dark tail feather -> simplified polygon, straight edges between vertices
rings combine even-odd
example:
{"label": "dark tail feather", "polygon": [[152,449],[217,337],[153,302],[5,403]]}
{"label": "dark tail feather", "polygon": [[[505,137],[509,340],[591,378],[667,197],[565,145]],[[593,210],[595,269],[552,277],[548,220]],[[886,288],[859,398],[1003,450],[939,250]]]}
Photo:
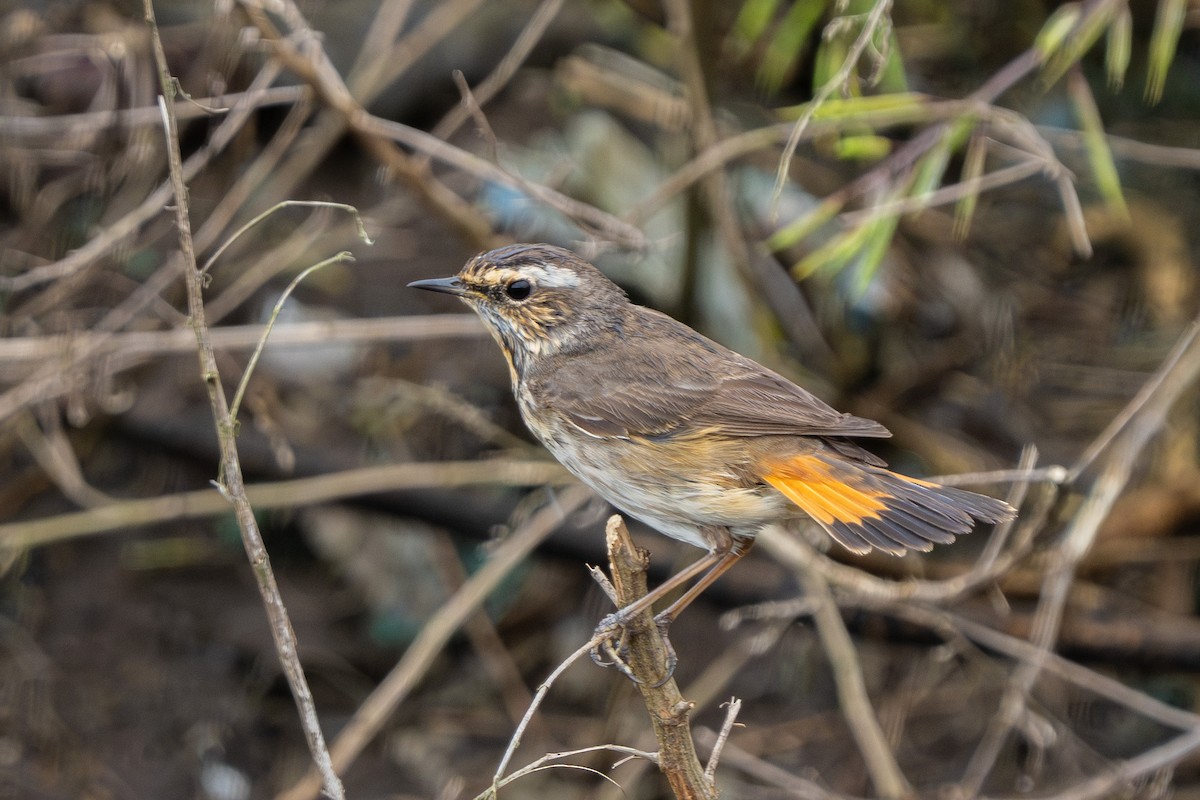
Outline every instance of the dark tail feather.
{"label": "dark tail feather", "polygon": [[978,522],[997,523],[1014,518],[1015,510],[1004,501],[972,492],[913,479],[879,468],[844,464],[815,455],[805,455],[772,465],[763,478],[817,522],[836,540],[852,552],[865,553],[875,548],[898,556],[909,550],[930,551],[934,544],[949,544],[959,535],[969,533]]}

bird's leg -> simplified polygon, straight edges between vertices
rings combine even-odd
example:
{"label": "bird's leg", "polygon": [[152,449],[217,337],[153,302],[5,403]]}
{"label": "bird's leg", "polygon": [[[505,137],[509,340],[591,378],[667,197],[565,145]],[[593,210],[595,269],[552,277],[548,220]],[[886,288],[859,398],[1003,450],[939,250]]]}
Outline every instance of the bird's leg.
{"label": "bird's leg", "polygon": [[722,575],[749,552],[755,541],[751,538],[734,538],[726,532],[727,541],[723,548],[710,554],[715,557],[712,565],[704,575],[682,595],[673,602],[668,608],[656,615],[655,620],[661,629],[668,626],[704,591]]}
{"label": "bird's leg", "polygon": [[[593,661],[601,666],[615,666],[637,682],[622,661],[625,650],[626,625],[639,614],[682,585],[711,569],[722,558],[718,553],[710,552],[634,602],[604,617],[597,626],[594,636],[604,635],[603,641],[590,651]],[[618,631],[620,636],[614,636]]]}
{"label": "bird's leg", "polygon": [[726,527],[705,530],[714,545],[713,550],[635,602],[605,617],[597,628],[597,632],[610,634],[619,627],[623,630],[615,651],[611,635],[605,638],[605,651],[614,658],[612,662],[602,662],[598,648],[592,650],[593,661],[602,665],[615,664],[622,672],[636,681],[621,659],[624,646],[624,627],[633,618],[655,602],[699,575],[699,579],[666,609],[655,616],[655,623],[661,633],[668,656],[664,676],[658,686],[672,677],[678,659],[668,636],[668,628],[678,615],[708,587],[745,555],[753,544],[753,539],[733,537]]}
{"label": "bird's leg", "polygon": [[668,635],[669,626],[697,597],[744,556],[753,544],[754,539],[734,539],[730,537],[728,549],[721,553],[713,553],[718,556],[712,567],[694,584],[665,610],[656,615],[654,619],[661,635],[668,655],[664,678],[655,685],[661,685],[673,675],[677,662],[676,654]]}

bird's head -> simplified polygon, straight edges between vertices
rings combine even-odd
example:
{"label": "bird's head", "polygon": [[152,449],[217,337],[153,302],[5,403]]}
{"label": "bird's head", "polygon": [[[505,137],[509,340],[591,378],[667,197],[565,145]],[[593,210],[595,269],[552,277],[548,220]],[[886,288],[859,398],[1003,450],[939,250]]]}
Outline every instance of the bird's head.
{"label": "bird's head", "polygon": [[565,249],[543,244],[515,244],[480,254],[468,261],[455,277],[414,281],[408,286],[456,295],[478,313],[519,374],[531,359],[588,346],[596,335],[620,326],[628,301],[623,291],[593,266]]}

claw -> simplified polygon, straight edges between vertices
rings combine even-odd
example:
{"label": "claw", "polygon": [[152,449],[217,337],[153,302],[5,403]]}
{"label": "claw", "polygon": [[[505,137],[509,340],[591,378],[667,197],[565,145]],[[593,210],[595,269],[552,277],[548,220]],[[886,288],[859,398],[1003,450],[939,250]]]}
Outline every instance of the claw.
{"label": "claw", "polygon": [[664,612],[654,617],[654,621],[662,639],[667,654],[667,658],[664,670],[664,674],[658,681],[653,684],[653,688],[660,688],[672,678],[678,662],[677,654],[668,636],[669,627],[672,620],[668,612]]}
{"label": "claw", "polygon": [[[590,652],[593,662],[602,667],[614,667],[636,684],[644,683],[633,671],[624,659],[628,653],[628,621],[620,611],[608,615],[602,619],[595,629],[594,636],[604,636],[601,640]],[[653,688],[659,688],[672,678],[678,662],[677,654],[667,634],[674,615],[670,614],[669,610],[654,617],[654,623],[662,638],[667,655],[663,676],[653,684]]]}
{"label": "claw", "polygon": [[603,635],[602,639],[590,652],[593,662],[602,667],[614,667],[632,681],[638,684],[642,683],[625,661],[628,650],[628,633],[624,623],[617,614],[610,614],[602,620],[595,630],[594,637]]}

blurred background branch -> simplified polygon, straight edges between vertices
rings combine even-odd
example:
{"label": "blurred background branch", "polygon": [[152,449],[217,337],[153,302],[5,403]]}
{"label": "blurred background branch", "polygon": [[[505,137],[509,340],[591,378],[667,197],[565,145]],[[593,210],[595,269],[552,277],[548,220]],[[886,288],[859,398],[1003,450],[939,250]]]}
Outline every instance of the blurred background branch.
{"label": "blurred background branch", "polygon": [[[487,789],[533,687],[586,641],[605,608],[580,563],[603,559],[602,518],[521,430],[503,362],[474,319],[446,300],[403,291],[408,280],[450,274],[478,249],[503,241],[544,240],[578,249],[642,301],[787,374],[843,410],[879,419],[896,434],[879,453],[910,475],[1029,471],[1010,489],[1024,507],[1016,526],[914,559],[859,558],[792,540],[785,545],[828,584],[851,649],[830,648],[831,605],[814,628],[818,597],[800,597],[793,572],[756,552],[720,581],[672,630],[699,743],[722,724],[721,697],[744,699],[714,779],[729,797],[852,796],[914,792],[1080,797],[1196,791],[1200,465],[1194,379],[1152,380],[1198,315],[1198,12],[1185,0],[937,4],[912,0],[481,0],[242,3],[156,3],[166,61],[180,88],[179,142],[198,259],[219,255],[201,287],[216,367],[231,393],[285,288],[305,268],[345,249],[357,259],[310,275],[285,302],[241,404],[235,440],[254,517],[277,573],[319,714],[351,796],[466,797]],[[221,456],[193,350],[148,26],[133,5],[60,0],[0,7],[0,697],[0,795],[253,798],[313,789],[305,746],[225,501],[208,483]],[[666,791],[647,760],[614,761],[655,748],[632,685],[586,664],[563,669],[524,733],[529,766],[507,776],[505,797],[654,797]],[[287,208],[235,238],[233,233],[281,201],[352,203],[377,245],[360,247],[354,221],[316,208]],[[696,555],[631,523],[657,579]],[[723,629],[721,614],[765,602],[778,613]],[[843,709],[830,654],[862,678]]]}

